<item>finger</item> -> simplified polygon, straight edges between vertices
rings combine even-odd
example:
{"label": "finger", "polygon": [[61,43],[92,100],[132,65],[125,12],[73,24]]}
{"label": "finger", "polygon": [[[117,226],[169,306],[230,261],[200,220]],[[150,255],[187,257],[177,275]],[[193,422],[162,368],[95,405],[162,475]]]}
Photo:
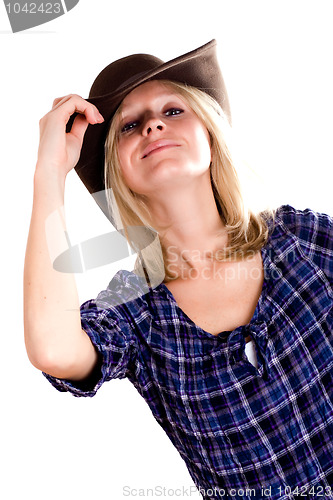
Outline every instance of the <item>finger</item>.
{"label": "finger", "polygon": [[[53,101],[52,111],[53,110],[57,108],[69,100],[73,97],[74,97],[74,94],[70,94],[65,96],[57,98]],[[75,96],[80,98],[82,98],[79,96]]]}
{"label": "finger", "polygon": [[68,101],[73,98],[76,98],[84,100],[82,97],[76,94],[70,94],[65,96],[59,97],[54,99],[52,107],[52,111],[53,110],[59,107]]}
{"label": "finger", "polygon": [[88,122],[92,124],[99,123],[103,122],[104,120],[102,116],[94,105],[90,103],[81,97],[77,95],[70,95],[60,99],[52,110],[52,112],[56,112],[62,115],[63,119],[65,119],[67,123],[71,115],[76,112],[77,113],[84,114]]}
{"label": "finger", "polygon": [[58,104],[60,102],[66,97],[64,96],[62,97],[61,97],[54,99],[52,106],[51,110],[52,109],[54,109]]}

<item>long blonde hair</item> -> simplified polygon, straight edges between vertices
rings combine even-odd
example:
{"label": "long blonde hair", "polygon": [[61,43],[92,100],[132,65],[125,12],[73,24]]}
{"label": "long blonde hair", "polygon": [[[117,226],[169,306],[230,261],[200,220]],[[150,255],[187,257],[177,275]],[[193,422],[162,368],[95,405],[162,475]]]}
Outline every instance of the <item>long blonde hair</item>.
{"label": "long blonde hair", "polygon": [[[211,142],[211,164],[210,168],[212,188],[218,211],[223,222],[228,235],[228,245],[215,253],[214,257],[217,261],[238,260],[248,257],[258,251],[267,241],[269,234],[268,219],[274,220],[275,210],[268,208],[259,212],[248,207],[244,194],[230,150],[231,138],[231,129],[228,118],[213,98],[196,88],[166,80],[159,81],[177,94],[193,111],[207,128]],[[105,145],[105,181],[106,191],[109,208],[116,222],[117,229],[122,231],[131,245],[138,253],[135,269],[135,273],[145,277],[152,286],[156,285],[163,281],[168,282],[175,278],[168,270],[166,259],[166,249],[161,247],[158,235],[152,237],[154,231],[148,209],[143,196],[137,194],[127,187],[122,176],[117,147],[119,134],[117,125],[122,109],[121,104],[113,117]],[[132,229],[141,227],[142,231],[135,231],[135,236]],[[149,241],[150,245],[145,245],[144,241]]]}

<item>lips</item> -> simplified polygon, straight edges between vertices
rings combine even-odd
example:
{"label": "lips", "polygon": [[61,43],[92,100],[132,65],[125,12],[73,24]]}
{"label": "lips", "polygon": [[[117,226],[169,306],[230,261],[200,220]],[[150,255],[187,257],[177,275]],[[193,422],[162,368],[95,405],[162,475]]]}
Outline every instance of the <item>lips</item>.
{"label": "lips", "polygon": [[176,141],[166,140],[159,140],[149,144],[144,150],[141,159],[143,159],[147,157],[153,153],[153,152],[171,147],[177,147],[180,145],[175,142]]}

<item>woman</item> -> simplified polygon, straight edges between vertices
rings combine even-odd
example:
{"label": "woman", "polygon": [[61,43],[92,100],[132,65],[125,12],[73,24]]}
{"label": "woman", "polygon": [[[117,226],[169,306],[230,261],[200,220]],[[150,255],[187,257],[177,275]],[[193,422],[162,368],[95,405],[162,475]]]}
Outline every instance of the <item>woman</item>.
{"label": "woman", "polygon": [[[228,145],[230,111],[213,41],[166,64],[149,55],[129,56],[106,67],[95,80],[88,101],[74,95],[55,100],[53,110],[41,120],[41,140],[35,176],[34,203],[25,264],[25,339],[30,360],[59,391],[70,391],[76,396],[93,396],[105,380],[128,377],[149,405],[153,413],[185,461],[192,478],[204,498],[293,498],[306,495],[332,497],[333,373],[332,329],[333,325],[333,219],[327,215],[285,205],[274,211],[257,214],[246,208]],[[50,264],[44,223],[62,205],[66,174],[75,166],[80,177],[110,219],[139,252],[135,272],[119,271],[97,298],[79,306],[73,276],[55,271]]]}

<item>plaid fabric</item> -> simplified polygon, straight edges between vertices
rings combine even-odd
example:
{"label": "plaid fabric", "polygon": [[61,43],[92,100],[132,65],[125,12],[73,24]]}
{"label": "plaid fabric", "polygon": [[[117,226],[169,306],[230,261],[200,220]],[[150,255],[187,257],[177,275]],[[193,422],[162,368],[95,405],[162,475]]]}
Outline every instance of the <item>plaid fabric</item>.
{"label": "plaid fabric", "polygon": [[[234,498],[249,499],[333,498],[333,218],[307,209],[303,211],[284,205],[277,209],[275,225],[268,242],[262,250],[265,273],[263,289],[251,322],[232,331],[213,336],[194,324],[178,306],[172,294],[163,283],[143,294],[141,279],[131,272],[119,271],[106,289],[96,299],[84,303],[81,309],[82,325],[100,354],[100,363],[89,380],[77,383],[45,376],[59,391],[69,391],[76,396],[93,396],[104,382],[114,378],[128,378],[148,404],[153,414],[185,461],[192,478],[204,498]],[[248,360],[244,353],[245,337],[250,334],[255,342],[258,362],[257,370]]]}

